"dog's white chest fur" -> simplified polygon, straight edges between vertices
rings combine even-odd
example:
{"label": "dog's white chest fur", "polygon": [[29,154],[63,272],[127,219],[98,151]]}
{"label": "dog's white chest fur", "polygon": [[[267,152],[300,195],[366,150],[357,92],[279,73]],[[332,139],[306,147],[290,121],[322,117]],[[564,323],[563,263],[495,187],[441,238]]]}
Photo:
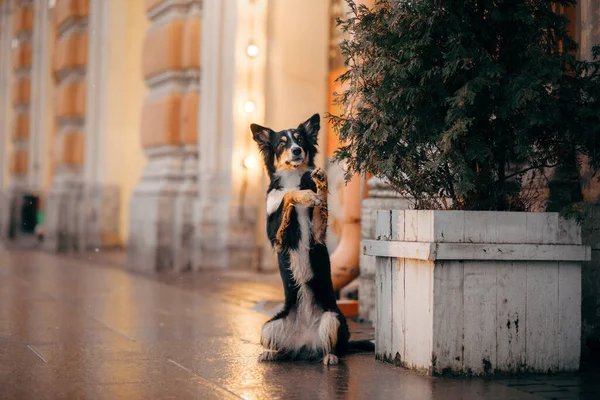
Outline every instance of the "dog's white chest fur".
{"label": "dog's white chest fur", "polygon": [[[297,250],[290,250],[290,268],[295,280],[297,284],[302,285],[308,282],[314,276],[310,267],[309,251],[310,247],[311,227],[311,223],[308,211],[305,206],[297,205],[295,206],[301,233]],[[277,173],[280,179],[281,189],[273,190],[267,195],[267,215],[270,215],[278,209],[286,192],[299,189],[302,176],[306,171],[291,170]]]}
{"label": "dog's white chest fur", "polygon": [[303,172],[295,170],[290,170],[277,173],[277,175],[280,179],[281,189],[273,190],[268,194],[267,199],[267,215],[269,215],[276,211],[280,205],[286,192],[291,190],[295,190],[299,188],[301,179]]}

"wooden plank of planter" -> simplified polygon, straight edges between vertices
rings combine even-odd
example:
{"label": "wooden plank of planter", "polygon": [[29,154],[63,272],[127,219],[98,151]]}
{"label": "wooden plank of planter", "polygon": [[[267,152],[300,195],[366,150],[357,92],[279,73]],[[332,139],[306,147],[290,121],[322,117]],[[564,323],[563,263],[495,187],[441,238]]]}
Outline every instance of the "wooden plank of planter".
{"label": "wooden plank of planter", "polygon": [[367,255],[375,256],[403,258],[432,261],[436,259],[435,256],[436,244],[427,242],[401,242],[389,241],[363,240],[363,253]]}
{"label": "wooden plank of planter", "polygon": [[559,306],[559,350],[560,370],[577,370],[579,367],[579,354],[580,350],[579,346],[580,342],[577,336],[581,331],[581,318],[571,312],[573,301],[579,302],[577,308],[580,308],[582,295],[581,290],[581,264],[577,263],[560,262],[558,274],[559,296],[558,300]]}
{"label": "wooden plank of planter", "polygon": [[[440,374],[445,373],[444,368],[450,368],[452,372],[463,372],[464,347],[460,345],[463,343],[465,318],[464,311],[464,263],[456,261],[447,261],[434,268],[434,290],[435,294],[433,308],[434,312],[433,325],[434,338],[433,349],[437,366],[434,372]],[[447,366],[442,368],[438,366]]]}
{"label": "wooden plank of planter", "polygon": [[372,256],[405,258],[431,261],[440,260],[478,260],[501,261],[591,261],[591,250],[590,246],[568,245],[510,244],[447,243],[415,242],[406,242],[363,240],[363,253]]}
{"label": "wooden plank of planter", "polygon": [[431,374],[433,345],[433,277],[434,267],[433,263],[416,260],[405,259],[404,267],[405,281],[412,284],[405,285],[404,314],[405,322],[404,326],[406,359],[405,366]]}
{"label": "wooden plank of planter", "polygon": [[[389,361],[392,356],[392,311],[393,307],[392,294],[392,285],[384,285],[383,282],[391,282],[392,278],[392,258],[378,258],[376,260],[376,282],[381,283],[376,288],[376,302],[377,306],[376,327],[376,349],[378,358],[385,361]],[[387,210],[379,210],[377,213],[376,237],[381,238],[391,238],[391,211]]]}
{"label": "wooden plank of planter", "polygon": [[527,263],[527,296],[526,349],[527,367],[539,371],[550,371],[554,372],[558,369],[559,349],[559,323],[558,319],[559,315],[558,305],[559,301],[559,289],[558,262]]}
{"label": "wooden plank of planter", "polygon": [[470,372],[479,375],[492,373],[497,365],[497,356],[496,335],[487,334],[496,331],[497,306],[496,287],[497,276],[496,263],[492,261],[474,263],[470,262],[464,262],[464,295],[463,299],[464,315],[464,340],[465,346],[463,355],[464,359],[464,365],[469,366]]}
{"label": "wooden plank of planter", "polygon": [[518,372],[526,364],[525,351],[526,339],[525,335],[527,300],[527,263],[519,262],[499,264],[497,268],[497,368],[502,371]]}
{"label": "wooden plank of planter", "polygon": [[376,289],[377,318],[376,321],[376,346],[377,352],[376,356],[381,360],[388,361],[392,358],[392,351],[391,347],[392,339],[392,309],[393,305],[392,300],[392,285],[386,285],[382,282],[390,283],[392,278],[392,259],[388,258],[376,258],[376,282],[382,283]]}
{"label": "wooden plank of planter", "polygon": [[391,355],[395,364],[399,366],[406,360],[405,332],[405,311],[406,307],[405,300],[405,259],[392,258],[392,268],[391,272],[392,278],[392,291],[391,295],[392,301],[392,336]]}

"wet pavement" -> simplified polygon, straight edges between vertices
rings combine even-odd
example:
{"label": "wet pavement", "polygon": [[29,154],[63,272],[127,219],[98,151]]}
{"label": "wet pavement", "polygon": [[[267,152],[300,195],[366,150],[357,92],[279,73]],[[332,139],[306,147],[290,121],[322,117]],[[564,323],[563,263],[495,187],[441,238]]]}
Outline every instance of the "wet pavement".
{"label": "wet pavement", "polygon": [[[0,399],[335,399],[471,399],[600,398],[597,376],[581,374],[496,381],[474,379],[455,380],[424,377],[374,360],[373,353],[348,356],[339,366],[326,367],[318,363],[282,363],[260,364],[255,360],[262,349],[258,343],[261,326],[269,317],[251,309],[259,299],[277,301],[280,295],[275,277],[248,274],[198,273],[184,277],[146,277],[103,265],[99,260],[83,260],[32,252],[0,252]],[[352,328],[364,337],[370,333],[355,323]]]}

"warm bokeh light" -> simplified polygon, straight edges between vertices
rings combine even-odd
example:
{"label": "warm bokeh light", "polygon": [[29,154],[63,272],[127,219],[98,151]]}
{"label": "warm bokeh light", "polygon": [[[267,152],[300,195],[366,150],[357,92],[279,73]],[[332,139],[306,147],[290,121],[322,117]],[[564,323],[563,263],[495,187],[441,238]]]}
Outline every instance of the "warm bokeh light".
{"label": "warm bokeh light", "polygon": [[247,101],[244,105],[244,109],[247,113],[251,113],[255,111],[256,107],[254,102],[252,101]]}
{"label": "warm bokeh light", "polygon": [[259,53],[259,48],[254,44],[249,44],[246,50],[247,55],[250,57],[256,57]]}
{"label": "warm bokeh light", "polygon": [[252,169],[256,168],[258,164],[258,160],[253,156],[247,156],[244,160],[243,164],[246,169]]}

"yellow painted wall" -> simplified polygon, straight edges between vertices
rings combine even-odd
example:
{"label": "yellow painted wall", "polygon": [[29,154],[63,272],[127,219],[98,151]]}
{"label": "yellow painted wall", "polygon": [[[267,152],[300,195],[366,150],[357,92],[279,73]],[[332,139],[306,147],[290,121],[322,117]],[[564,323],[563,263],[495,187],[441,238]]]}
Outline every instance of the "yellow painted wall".
{"label": "yellow painted wall", "polygon": [[141,72],[143,43],[148,23],[145,13],[146,0],[109,0],[111,31],[108,66],[109,75],[107,77],[108,91],[106,131],[106,151],[104,165],[105,182],[120,186],[120,210],[119,233],[123,242],[127,241],[130,202],[133,190],[138,181],[145,162],[143,150],[140,146],[140,124],[144,98],[148,92]]}

